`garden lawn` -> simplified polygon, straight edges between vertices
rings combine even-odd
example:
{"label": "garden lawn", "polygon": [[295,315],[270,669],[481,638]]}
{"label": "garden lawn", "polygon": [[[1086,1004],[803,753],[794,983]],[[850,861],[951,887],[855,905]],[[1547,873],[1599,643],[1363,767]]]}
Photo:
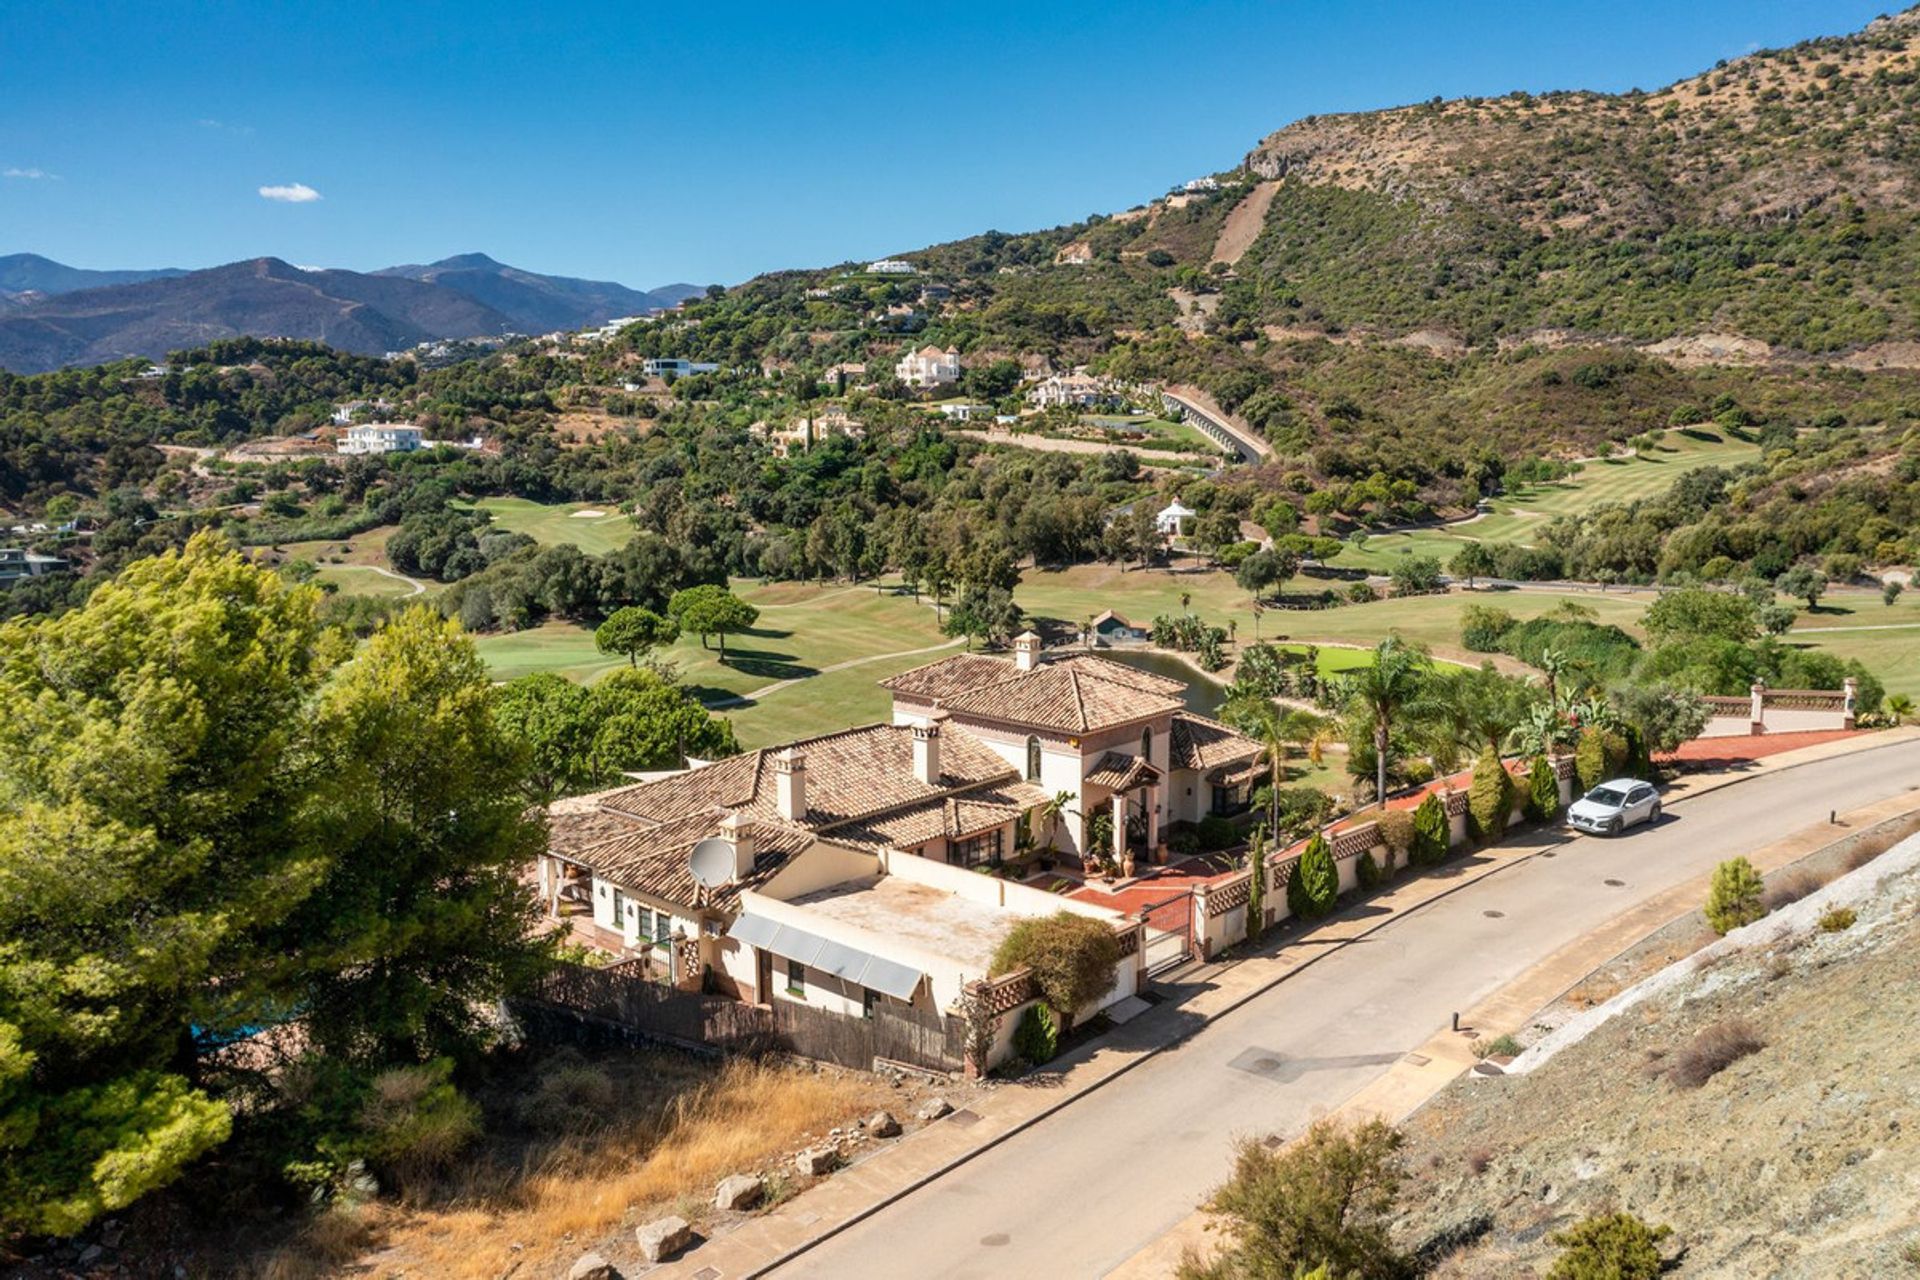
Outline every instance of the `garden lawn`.
{"label": "garden lawn", "polygon": [[1884,604],[1878,591],[1848,590],[1829,593],[1817,613],[1802,612],[1793,630],[1783,637],[1787,642],[1814,647],[1843,659],[1856,658],[1882,681],[1889,693],[1902,693],[1920,700],[1920,590],[1908,590],[1891,607]]}
{"label": "garden lawn", "polygon": [[1532,544],[1534,536],[1555,516],[1577,513],[1603,503],[1623,503],[1662,494],[1682,473],[1708,464],[1728,467],[1759,459],[1760,446],[1726,437],[1710,429],[1665,431],[1661,443],[1647,454],[1613,459],[1590,459],[1568,480],[1538,485],[1519,485],[1489,502],[1490,510],[1480,517],[1435,528],[1371,536],[1363,549],[1348,548],[1334,563],[1384,573],[1409,555],[1430,555],[1447,562],[1467,540]]}
{"label": "garden lawn", "polygon": [[[480,500],[474,506],[490,513],[496,526],[507,531],[523,533],[544,545],[573,544],[588,554],[601,555],[625,545],[634,532],[630,519],[613,504],[603,503],[544,504],[521,498],[493,497]],[[599,513],[594,515],[575,514],[585,512]]]}

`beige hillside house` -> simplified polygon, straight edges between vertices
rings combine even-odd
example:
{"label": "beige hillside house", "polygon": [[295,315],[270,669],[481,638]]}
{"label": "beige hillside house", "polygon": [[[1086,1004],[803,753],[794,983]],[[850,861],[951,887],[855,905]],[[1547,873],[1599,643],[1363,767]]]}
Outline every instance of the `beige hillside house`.
{"label": "beige hillside house", "polygon": [[[706,985],[757,1003],[788,999],[867,1017],[887,1002],[943,1011],[967,982],[985,978],[994,947],[1020,917],[1069,910],[1109,920],[1131,938],[1138,921],[995,876],[979,875],[1013,855],[1022,834],[1067,854],[1085,853],[1094,813],[1111,815],[1113,836],[1104,856],[1137,864],[1166,859],[1163,835],[1169,822],[1244,811],[1258,773],[1259,744],[1183,707],[1182,683],[1079,652],[1042,661],[1040,639],[1029,632],[1016,640],[1012,658],[962,654],[883,681],[894,698],[892,720],[751,752],[550,806],[550,845],[539,861],[537,881],[549,914],[570,923],[576,938],[681,986]],[[1132,993],[1138,951],[1130,947],[1113,999]]]}
{"label": "beige hillside house", "polygon": [[895,376],[906,386],[925,389],[948,385],[958,381],[961,375],[961,362],[957,349],[952,347],[944,349],[929,344],[923,348],[908,352],[895,365]]}

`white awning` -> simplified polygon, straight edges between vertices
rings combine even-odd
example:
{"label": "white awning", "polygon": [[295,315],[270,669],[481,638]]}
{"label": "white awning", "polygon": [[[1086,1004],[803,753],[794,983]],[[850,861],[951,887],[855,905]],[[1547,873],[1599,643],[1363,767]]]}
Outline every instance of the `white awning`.
{"label": "white awning", "polygon": [[853,983],[905,1001],[911,1001],[924,976],[915,968],[765,917],[743,914],[734,920],[728,931],[728,936]]}

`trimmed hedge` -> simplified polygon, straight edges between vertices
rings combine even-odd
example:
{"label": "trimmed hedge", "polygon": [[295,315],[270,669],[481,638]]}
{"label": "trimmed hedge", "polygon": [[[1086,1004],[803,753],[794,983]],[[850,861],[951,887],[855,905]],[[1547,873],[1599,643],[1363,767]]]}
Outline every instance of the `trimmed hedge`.
{"label": "trimmed hedge", "polygon": [[1409,851],[1409,861],[1416,866],[1433,866],[1443,861],[1449,850],[1450,838],[1449,826],[1444,806],[1437,792],[1429,792],[1415,811],[1413,817],[1413,839]]}
{"label": "trimmed hedge", "polygon": [[1469,817],[1472,834],[1483,842],[1498,841],[1506,832],[1513,805],[1513,783],[1501,759],[1489,749],[1475,763],[1469,790]]}
{"label": "trimmed hedge", "polygon": [[1338,893],[1338,873],[1325,836],[1317,832],[1311,839],[1291,872],[1287,888],[1287,898],[1290,914],[1300,918],[1314,918],[1325,914],[1332,909]]}

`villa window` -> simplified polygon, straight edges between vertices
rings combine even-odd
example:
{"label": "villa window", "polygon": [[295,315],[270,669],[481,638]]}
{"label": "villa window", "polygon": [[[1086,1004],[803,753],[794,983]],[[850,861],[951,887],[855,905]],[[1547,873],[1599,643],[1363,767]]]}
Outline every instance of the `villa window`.
{"label": "villa window", "polygon": [[951,866],[972,867],[987,863],[997,865],[1001,862],[1003,851],[1003,829],[997,827],[989,831],[966,839],[953,841],[949,846],[947,861]]}
{"label": "villa window", "polygon": [[805,965],[797,960],[789,959],[787,963],[787,989],[789,993],[804,997],[806,993],[805,988]]}
{"label": "villa window", "polygon": [[1026,742],[1026,780],[1037,781],[1041,778],[1042,756],[1042,748],[1040,740],[1037,736],[1029,736]]}
{"label": "villa window", "polygon": [[1250,789],[1247,783],[1225,786],[1216,785],[1211,788],[1211,813],[1216,816],[1233,816],[1244,811],[1250,804]]}
{"label": "villa window", "polygon": [[1152,750],[1153,732],[1150,726],[1143,728],[1140,743],[1140,758],[1150,763]]}

